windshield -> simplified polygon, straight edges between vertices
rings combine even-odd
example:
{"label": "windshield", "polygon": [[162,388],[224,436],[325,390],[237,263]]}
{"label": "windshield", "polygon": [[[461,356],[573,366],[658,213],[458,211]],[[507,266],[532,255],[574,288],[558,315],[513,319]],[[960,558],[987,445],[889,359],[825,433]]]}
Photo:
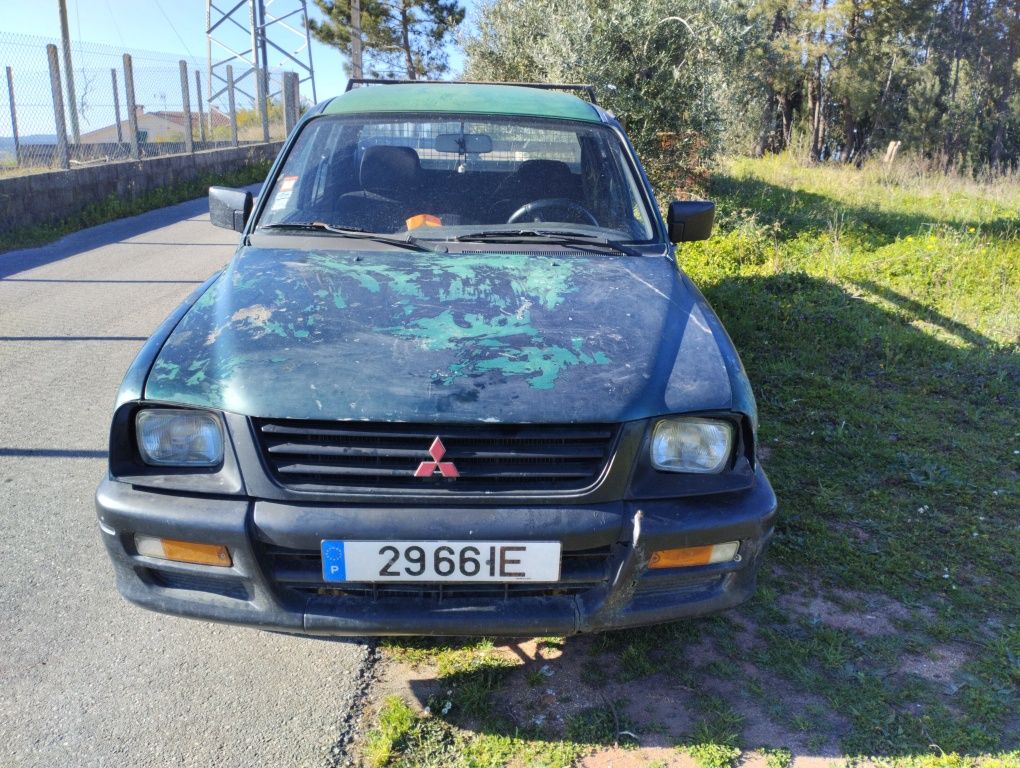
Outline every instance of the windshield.
{"label": "windshield", "polygon": [[572,121],[468,116],[373,116],[323,117],[310,120],[296,141],[272,189],[257,228],[285,232],[289,225],[320,223],[333,228],[385,234],[411,234],[418,239],[453,239],[480,235],[492,237],[504,232],[566,232],[629,242],[653,240],[652,219],[617,135],[606,126]]}

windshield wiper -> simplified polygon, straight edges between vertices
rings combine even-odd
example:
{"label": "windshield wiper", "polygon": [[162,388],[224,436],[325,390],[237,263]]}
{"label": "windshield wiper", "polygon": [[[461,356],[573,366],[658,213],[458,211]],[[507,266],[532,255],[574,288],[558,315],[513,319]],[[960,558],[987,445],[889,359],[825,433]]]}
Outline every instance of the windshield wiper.
{"label": "windshield wiper", "polygon": [[522,229],[518,230],[488,230],[470,233],[453,238],[458,242],[524,243],[537,241],[547,243],[574,246],[583,246],[609,249],[630,256],[640,256],[639,252],[626,245],[599,235],[567,230]]}
{"label": "windshield wiper", "polygon": [[375,233],[357,227],[338,227],[321,222],[285,222],[269,224],[259,227],[259,230],[285,230],[289,229],[324,232],[338,235],[352,239],[359,239],[392,245],[416,251],[430,252],[434,251],[409,235],[405,238],[391,237],[383,234]]}

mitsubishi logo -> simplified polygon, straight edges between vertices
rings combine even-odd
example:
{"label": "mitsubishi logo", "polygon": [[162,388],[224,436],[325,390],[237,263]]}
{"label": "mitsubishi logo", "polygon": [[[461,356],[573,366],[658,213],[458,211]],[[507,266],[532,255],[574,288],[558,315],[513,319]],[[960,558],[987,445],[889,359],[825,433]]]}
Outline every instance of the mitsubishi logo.
{"label": "mitsubishi logo", "polygon": [[432,443],[428,451],[433,460],[421,462],[414,474],[415,477],[423,478],[433,476],[438,472],[443,478],[456,478],[460,476],[454,462],[441,460],[445,455],[446,449],[438,435]]}

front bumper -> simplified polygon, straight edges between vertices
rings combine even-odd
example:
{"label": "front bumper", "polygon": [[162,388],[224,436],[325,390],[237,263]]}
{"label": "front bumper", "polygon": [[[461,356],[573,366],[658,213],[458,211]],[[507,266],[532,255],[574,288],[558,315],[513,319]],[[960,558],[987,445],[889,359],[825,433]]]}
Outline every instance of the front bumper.
{"label": "front bumper", "polygon": [[[603,504],[493,508],[413,508],[298,505],[238,498],[155,493],[109,479],[99,485],[96,501],[102,536],[113,563],[118,587],[126,599],[149,609],[183,616],[255,626],[266,629],[315,635],[476,635],[509,636],[559,635],[651,624],[724,610],[747,600],[754,591],[756,575],[773,529],[777,501],[764,473],[758,468],[753,486],[747,491],[703,497]],[[315,553],[322,539],[561,540],[565,550],[606,550],[605,578],[578,593],[487,597],[416,598],[335,594],[336,590],[296,592],[283,587],[269,563],[268,546]],[[229,568],[178,563],[138,555],[133,546],[134,534],[227,545],[234,563]],[[648,571],[647,561],[654,550],[716,543],[740,539],[740,561],[694,568]]]}

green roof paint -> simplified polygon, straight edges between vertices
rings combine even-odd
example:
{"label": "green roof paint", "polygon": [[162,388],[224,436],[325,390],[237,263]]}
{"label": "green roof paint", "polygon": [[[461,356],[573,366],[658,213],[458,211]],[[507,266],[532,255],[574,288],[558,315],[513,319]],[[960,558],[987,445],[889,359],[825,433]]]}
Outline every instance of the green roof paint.
{"label": "green roof paint", "polygon": [[601,122],[599,114],[591,104],[569,94],[535,88],[494,84],[402,84],[361,86],[329,101],[322,114],[360,114],[386,112],[508,115]]}

